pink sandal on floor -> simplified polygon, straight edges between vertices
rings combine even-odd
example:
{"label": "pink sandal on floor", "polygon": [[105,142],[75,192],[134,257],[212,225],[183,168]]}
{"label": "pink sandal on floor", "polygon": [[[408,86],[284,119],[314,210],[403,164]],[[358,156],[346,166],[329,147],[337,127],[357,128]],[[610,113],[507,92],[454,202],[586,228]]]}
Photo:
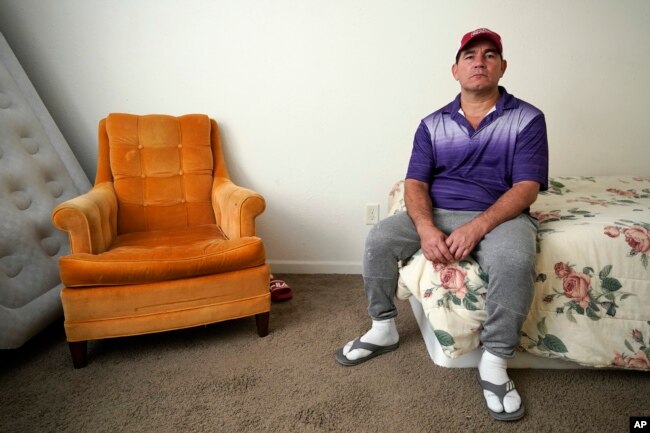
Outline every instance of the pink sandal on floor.
{"label": "pink sandal on floor", "polygon": [[285,281],[278,279],[271,279],[270,284],[271,300],[274,302],[279,302],[286,301],[292,298],[293,294],[292,290]]}

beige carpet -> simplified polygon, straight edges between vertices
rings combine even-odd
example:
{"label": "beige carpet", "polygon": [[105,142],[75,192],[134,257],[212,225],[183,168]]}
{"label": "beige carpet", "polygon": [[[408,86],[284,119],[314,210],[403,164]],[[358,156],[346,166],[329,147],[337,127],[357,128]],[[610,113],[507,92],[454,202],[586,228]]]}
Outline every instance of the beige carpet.
{"label": "beige carpet", "polygon": [[473,369],[446,369],[431,363],[408,302],[399,303],[398,327],[401,338],[400,349],[359,366],[346,368],[336,364],[332,354],[341,344],[364,331],[368,324],[360,276],[326,275],[282,275],[296,293],[292,301],[273,305],[270,336],[258,338],[253,318],[162,334],[90,342],[88,367],[74,371],[59,321],[20,349],[1,352],[0,389],[0,432],[12,432],[282,432],[556,432],[627,432],[629,416],[650,415],[650,376],[644,372],[611,370],[512,370],[511,375],[523,397],[528,414],[520,421],[512,423],[493,422],[486,412]]}

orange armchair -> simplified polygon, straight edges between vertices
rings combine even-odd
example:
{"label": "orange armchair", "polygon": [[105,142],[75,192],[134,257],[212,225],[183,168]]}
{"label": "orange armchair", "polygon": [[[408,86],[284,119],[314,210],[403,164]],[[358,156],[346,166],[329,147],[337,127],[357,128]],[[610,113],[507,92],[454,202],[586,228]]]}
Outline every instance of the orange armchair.
{"label": "orange armchair", "polygon": [[99,144],[97,172],[94,187],[87,193],[59,205],[51,212],[54,226],[69,234],[71,254],[60,259],[59,270],[64,287],[61,293],[65,320],[64,325],[75,369],[87,365],[87,341],[108,338],[166,331],[255,315],[258,334],[262,337],[268,334],[270,307],[269,272],[262,240],[255,236],[255,218],[265,210],[264,198],[253,191],[239,187],[230,181],[219,138],[217,123],[203,114],[184,116],[111,114],[99,122]]}

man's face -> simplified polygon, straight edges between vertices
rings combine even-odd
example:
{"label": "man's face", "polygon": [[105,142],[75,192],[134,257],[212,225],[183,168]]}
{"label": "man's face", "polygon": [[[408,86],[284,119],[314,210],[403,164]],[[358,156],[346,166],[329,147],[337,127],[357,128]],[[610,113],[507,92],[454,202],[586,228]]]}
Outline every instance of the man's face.
{"label": "man's face", "polygon": [[498,52],[496,46],[491,41],[479,39],[469,45],[461,52],[457,63],[452,66],[452,73],[454,77],[460,84],[462,89],[466,91],[477,92],[488,90],[492,90],[496,88],[507,67],[507,63]]}

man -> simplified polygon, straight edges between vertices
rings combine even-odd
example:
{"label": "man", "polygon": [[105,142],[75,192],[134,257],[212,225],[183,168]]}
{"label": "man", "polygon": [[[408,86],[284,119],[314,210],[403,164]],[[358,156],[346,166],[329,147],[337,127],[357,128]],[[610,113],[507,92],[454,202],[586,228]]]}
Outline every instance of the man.
{"label": "man", "polygon": [[537,222],[528,215],[529,206],[536,200],[538,191],[548,189],[548,147],[544,114],[531,105],[514,97],[498,84],[506,69],[500,35],[483,27],[464,35],[451,72],[460,85],[460,94],[449,104],[423,119],[416,132],[405,183],[406,212],[384,219],[369,232],[364,257],[364,286],[373,327],[368,332],[337,351],[335,358],[341,365],[356,365],[397,348],[399,339],[394,319],[397,314],[393,301],[398,279],[398,261],[407,259],[420,249],[428,260],[442,265],[465,259],[471,254],[489,276],[486,303],[487,317],[480,335],[483,352],[478,368],[479,379],[490,415],[499,420],[520,419],[524,413],[521,398],[507,374],[507,359],[512,357],[519,342],[519,334],[532,300],[535,275],[535,245]]}

